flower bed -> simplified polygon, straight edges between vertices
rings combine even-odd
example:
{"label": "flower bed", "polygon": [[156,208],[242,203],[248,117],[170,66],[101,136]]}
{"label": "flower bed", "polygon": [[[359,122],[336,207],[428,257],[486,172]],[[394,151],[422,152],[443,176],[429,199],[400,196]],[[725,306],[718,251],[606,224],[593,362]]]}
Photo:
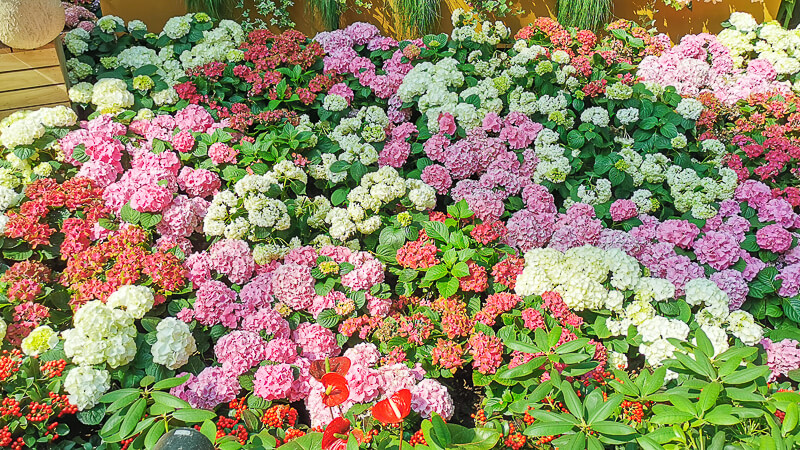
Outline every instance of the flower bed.
{"label": "flower bed", "polygon": [[215,24],[204,14],[173,18],[161,35],[149,34],[142,24],[104,16],[90,32],[78,27],[65,37],[74,85],[70,93],[83,115],[62,107],[16,114],[0,122],[0,193],[4,348],[0,376],[5,381],[0,446],[151,448],[168,429],[192,425],[222,448],[397,448],[475,448],[703,448],[723,445],[792,447],[800,437],[797,384],[800,379],[800,257],[798,251],[797,120],[792,31],[779,31],[736,12],[721,35],[689,35],[678,44],[622,20],[598,35],[543,19],[513,34],[501,22],[480,24],[459,10],[451,33],[398,42],[363,22],[309,39],[296,31],[244,33],[234,21]]}

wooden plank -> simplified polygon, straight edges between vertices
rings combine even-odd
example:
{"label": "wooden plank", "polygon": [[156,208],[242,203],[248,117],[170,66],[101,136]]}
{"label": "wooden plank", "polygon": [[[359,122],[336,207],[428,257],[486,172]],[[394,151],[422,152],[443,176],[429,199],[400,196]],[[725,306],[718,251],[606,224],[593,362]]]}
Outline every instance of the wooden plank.
{"label": "wooden plank", "polygon": [[55,103],[42,105],[25,107],[14,109],[4,110],[0,110],[0,119],[4,118],[8,116],[17,111],[26,110],[34,110],[49,107],[53,107],[61,105],[70,107],[71,106],[69,102],[58,102],[60,103]]}
{"label": "wooden plank", "polygon": [[0,72],[6,72],[53,66],[59,65],[59,61],[56,49],[53,47],[51,48],[41,49],[19,52],[15,52],[0,54]]}
{"label": "wooden plank", "polygon": [[60,85],[40,87],[14,91],[3,93],[0,97],[0,110],[24,108],[30,105],[40,105],[53,103],[68,102],[69,100],[66,85]]}
{"label": "wooden plank", "polygon": [[0,92],[4,92],[30,88],[34,87],[64,84],[65,82],[61,66],[55,66],[28,70],[0,73]]}

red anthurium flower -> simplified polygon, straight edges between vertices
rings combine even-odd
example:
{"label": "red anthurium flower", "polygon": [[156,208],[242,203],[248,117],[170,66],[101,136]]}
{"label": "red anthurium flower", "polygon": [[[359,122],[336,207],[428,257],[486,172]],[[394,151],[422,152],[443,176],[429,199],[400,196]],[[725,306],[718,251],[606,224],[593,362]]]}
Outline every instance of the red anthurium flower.
{"label": "red anthurium flower", "polygon": [[362,431],[358,429],[351,429],[351,425],[349,420],[343,417],[337,417],[330,422],[324,431],[321,444],[323,450],[345,450],[347,447],[347,441],[351,433],[356,437],[359,442],[364,442],[364,435]]}
{"label": "red anthurium flower", "polygon": [[411,392],[407,389],[402,389],[388,398],[381,401],[374,405],[372,409],[373,416],[379,421],[385,424],[392,424],[401,423],[406,416],[410,413],[411,407]]}
{"label": "red anthurium flower", "polygon": [[322,392],[322,400],[325,405],[329,407],[338,406],[347,400],[349,396],[349,392],[347,380],[341,374],[331,372],[324,375],[321,379],[321,381],[326,390]]}
{"label": "red anthurium flower", "polygon": [[327,373],[337,373],[343,376],[345,376],[349,369],[351,364],[350,358],[345,357],[336,357],[332,358],[327,358],[323,360],[312,361],[309,372],[316,380],[321,381],[322,377]]}

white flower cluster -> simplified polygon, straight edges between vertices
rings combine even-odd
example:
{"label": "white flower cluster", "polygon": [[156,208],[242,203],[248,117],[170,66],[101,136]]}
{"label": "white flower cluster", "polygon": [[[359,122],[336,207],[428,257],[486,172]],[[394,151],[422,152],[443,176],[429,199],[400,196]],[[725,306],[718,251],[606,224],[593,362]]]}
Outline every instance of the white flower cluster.
{"label": "white flower cluster", "polygon": [[270,191],[282,192],[277,172],[273,171],[262,175],[246,175],[234,185],[233,191],[229,190],[222,191],[215,195],[204,219],[203,229],[205,234],[211,236],[224,236],[231,239],[242,239],[246,237],[253,240],[267,238],[266,234],[261,235],[258,229],[263,229],[267,234],[272,230],[287,230],[291,224],[291,219],[286,204],[270,195]]}
{"label": "white flower cluster", "polygon": [[81,55],[87,51],[89,46],[88,43],[90,40],[90,34],[82,28],[78,27],[69,31],[64,35],[63,42],[66,47],[73,55],[77,56]]}
{"label": "white flower cluster", "polygon": [[[771,63],[781,79],[792,79],[800,70],[800,30],[796,29],[790,30],[785,29],[776,21],[771,21],[759,25],[751,15],[746,13],[734,12],[728,21],[731,27],[724,30],[717,35],[718,40],[729,49],[736,67],[745,68],[751,59],[757,58],[766,60]],[[800,86],[796,83],[794,87],[796,92]]]}
{"label": "white flower cluster", "polygon": [[[464,83],[464,76],[462,71],[458,70],[458,61],[449,57],[441,60],[435,64],[425,61],[414,67],[403,79],[397,93],[398,97],[404,102],[412,102],[417,96],[418,107],[421,113],[427,116],[429,129],[433,132],[438,132],[438,118],[440,113],[449,112],[458,118],[455,111],[459,101],[459,95],[449,90],[451,88],[460,88]],[[471,111],[462,111],[462,114],[467,114]]]}
{"label": "white flower cluster", "polygon": [[48,108],[42,108],[35,111],[24,111],[15,113],[0,121],[0,146],[9,149],[13,149],[18,146],[33,144],[35,140],[43,136],[47,128],[73,126],[77,121],[77,114],[71,109],[65,106],[57,106]]}
{"label": "white flower cluster", "polygon": [[701,177],[692,169],[673,165],[666,170],[666,180],[670,188],[670,193],[674,200],[675,208],[681,212],[691,211],[692,216],[699,219],[707,219],[716,215],[716,209],[711,203],[732,198],[738,182],[737,174],[730,168],[719,168],[720,181],[717,181],[709,177]]}
{"label": "white flower cluster", "polygon": [[[687,341],[691,328],[682,321],[658,315],[652,303],[675,301],[675,286],[668,280],[643,276],[641,267],[637,260],[618,249],[603,250],[592,246],[582,246],[562,252],[551,248],[532,249],[525,254],[525,267],[517,279],[516,292],[519,296],[540,295],[547,291],[558,292],[571,310],[609,310],[618,318],[607,319],[606,325],[612,335],[627,335],[630,327],[634,326],[643,340],[639,349],[652,367],[657,367],[666,359],[672,358],[677,348],[667,341],[672,338]],[[747,345],[756,345],[763,336],[762,330],[748,313],[742,311],[728,312],[728,295],[713,282],[701,277],[686,284],[685,302],[696,310],[694,317],[712,341],[717,354],[728,348],[728,332]],[[626,295],[626,291],[632,291],[633,295]]]}
{"label": "white flower cluster", "polygon": [[434,208],[436,201],[436,195],[435,190],[420,180],[402,178],[394,168],[385,165],[377,171],[366,174],[361,180],[360,185],[349,192],[347,197],[348,203],[347,208],[333,208],[326,214],[325,221],[330,227],[329,233],[332,238],[342,241],[346,240],[357,231],[363,234],[370,234],[378,230],[381,224],[381,218],[377,213],[385,206],[406,197],[417,211],[422,211]]}
{"label": "white flower cluster", "polygon": [[493,24],[488,21],[483,22],[479,30],[476,27],[473,18],[461,8],[454,10],[451,16],[451,20],[453,25],[453,30],[451,34],[452,39],[459,42],[470,40],[479,44],[483,44],[496,45],[510,36],[510,29],[501,21],[497,21]]}
{"label": "white flower cluster", "polygon": [[555,183],[561,183],[565,181],[567,176],[572,169],[568,158],[564,155],[565,149],[562,145],[558,143],[559,139],[558,133],[545,127],[540,131],[535,139],[534,144],[535,153],[539,160],[532,178],[536,183],[540,183],[545,180]]}
{"label": "white flower cluster", "polygon": [[[65,340],[64,347],[65,354],[77,365],[95,365],[107,363],[109,367],[114,368],[128,363],[134,359],[137,350],[134,339],[137,334],[133,315],[127,311],[105,304],[100,301],[96,300],[84,304],[75,314],[73,319],[74,327],[61,333]],[[114,304],[124,304],[138,314],[140,308],[149,310],[147,304],[153,305],[142,298],[148,296],[140,291],[128,291],[122,294],[123,300],[118,297],[114,300]]]}
{"label": "white flower cluster", "polygon": [[171,316],[160,321],[156,328],[157,339],[151,348],[154,363],[161,364],[172,370],[177,369],[186,364],[189,358],[197,349],[195,340],[187,324]]}
{"label": "white flower cluster", "polygon": [[134,46],[123,49],[117,56],[117,61],[121,67],[131,70],[135,70],[147,65],[157,65],[161,63],[161,59],[155,50],[141,46]]}
{"label": "white flower cluster", "polygon": [[110,373],[106,370],[100,370],[85,366],[80,366],[74,368],[69,371],[64,380],[64,388],[67,392],[70,403],[76,405],[79,410],[84,410],[89,409],[96,405],[103,394],[110,389]]}
{"label": "white flower cluster", "polygon": [[135,319],[141,319],[154,305],[154,295],[153,290],[145,286],[129,285],[124,285],[109,296],[106,302],[106,306],[113,308],[118,308],[124,310]]}
{"label": "white flower cluster", "polygon": [[594,188],[588,187],[583,184],[578,187],[577,194],[581,202],[591,205],[596,205],[608,202],[612,196],[611,188],[612,188],[611,182],[607,179],[601,178],[596,181]]}
{"label": "white flower cluster", "polygon": [[191,20],[194,14],[186,14],[188,15],[174,17],[170,18],[163,27],[162,35],[165,35],[171,39],[176,40],[185,36],[191,31]]}
{"label": "white flower cluster", "polygon": [[[386,138],[385,128],[389,123],[389,119],[385,111],[377,106],[362,107],[355,116],[342,119],[332,132],[330,138],[339,145],[342,150],[337,159],[352,163],[357,160],[364,165],[372,165],[378,161],[378,151],[370,143],[384,142]],[[346,174],[336,173],[330,173],[330,166],[335,160],[330,157],[323,157],[323,168],[317,168],[315,178],[328,180],[337,183],[343,180]]]}
{"label": "white flower cluster", "polygon": [[615,115],[622,125],[625,126],[632,124],[638,121],[640,113],[638,109],[633,107],[623,108],[616,111]]}
{"label": "white flower cluster", "polygon": [[583,111],[580,118],[582,122],[594,124],[595,126],[602,127],[607,127],[609,124],[609,116],[608,111],[601,107],[590,107]]}
{"label": "white flower cluster", "polygon": [[179,58],[184,69],[189,69],[215,61],[228,61],[235,62],[241,59],[242,53],[238,48],[245,38],[245,34],[240,24],[234,21],[225,19],[227,20],[221,20],[217,27],[203,32],[203,38],[189,50],[184,51]]}
{"label": "white flower cluster", "polygon": [[679,103],[676,108],[676,112],[680,115],[685,119],[690,120],[697,120],[700,116],[704,108],[703,104],[700,101],[693,98],[683,98]]}
{"label": "white flower cluster", "polygon": [[120,112],[127,108],[133,106],[135,99],[133,94],[127,90],[127,86],[124,80],[111,78],[100,79],[93,87],[92,94],[91,103],[95,105],[101,114],[115,114]]}

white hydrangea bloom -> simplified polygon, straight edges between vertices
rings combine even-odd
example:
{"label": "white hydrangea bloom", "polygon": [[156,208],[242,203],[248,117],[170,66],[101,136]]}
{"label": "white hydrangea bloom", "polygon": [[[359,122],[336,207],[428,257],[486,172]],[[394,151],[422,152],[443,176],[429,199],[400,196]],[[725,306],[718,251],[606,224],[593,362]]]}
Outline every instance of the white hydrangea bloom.
{"label": "white hydrangea bloom", "polygon": [[186,364],[190,356],[197,350],[195,340],[187,324],[175,318],[169,317],[160,321],[156,328],[157,336],[157,340],[150,349],[153,356],[153,362],[163,365],[170,369],[174,370]]}
{"label": "white hydrangea bloom", "polygon": [[108,307],[123,309],[135,319],[141,319],[154,306],[154,293],[152,289],[146,286],[128,285],[124,285],[108,297],[106,304]]}
{"label": "white hydrangea bloom", "polygon": [[68,398],[71,403],[77,406],[79,410],[84,410],[89,409],[96,405],[103,394],[109,390],[110,386],[110,375],[108,371],[95,369],[91,367],[83,366],[79,366],[70,370],[64,380],[64,388],[68,393]]}

